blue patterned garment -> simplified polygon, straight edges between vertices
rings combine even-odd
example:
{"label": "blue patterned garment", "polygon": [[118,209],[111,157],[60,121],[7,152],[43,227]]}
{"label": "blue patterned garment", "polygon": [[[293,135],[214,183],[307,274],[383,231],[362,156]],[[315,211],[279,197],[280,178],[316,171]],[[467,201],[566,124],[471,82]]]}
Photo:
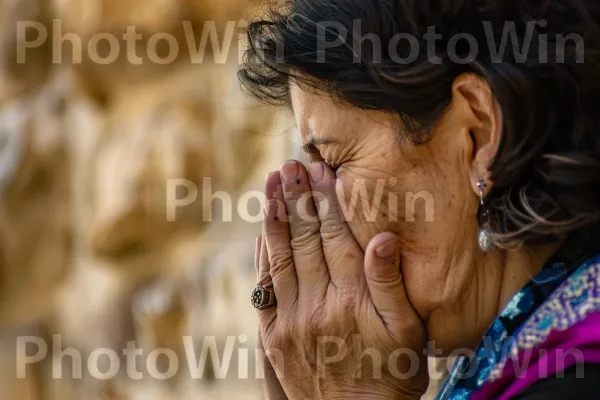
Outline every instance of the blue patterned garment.
{"label": "blue patterned garment", "polygon": [[[550,259],[539,275],[534,278],[522,289],[516,293],[490,327],[478,349],[472,357],[459,357],[453,366],[449,376],[435,400],[455,400],[468,399],[486,383],[499,377],[508,358],[524,346],[531,347],[539,342],[533,343],[531,338],[541,337],[530,333],[537,332],[548,333],[556,321],[551,317],[561,297],[562,292],[580,294],[579,298],[569,297],[571,301],[580,302],[582,297],[582,281],[588,278],[585,271],[596,271],[600,266],[600,254],[595,251],[590,254],[589,240],[598,241],[597,235],[588,236],[582,242],[580,237],[570,241],[557,255]],[[555,293],[553,301],[550,296],[561,286],[561,293]],[[597,289],[597,278],[594,272],[594,284]],[[582,279],[567,279],[571,277],[576,278],[579,274]],[[518,335],[523,329],[528,330],[522,335]],[[531,343],[523,343],[524,338]],[[578,321],[574,320],[566,323],[575,323]],[[567,281],[567,285],[560,286]]]}

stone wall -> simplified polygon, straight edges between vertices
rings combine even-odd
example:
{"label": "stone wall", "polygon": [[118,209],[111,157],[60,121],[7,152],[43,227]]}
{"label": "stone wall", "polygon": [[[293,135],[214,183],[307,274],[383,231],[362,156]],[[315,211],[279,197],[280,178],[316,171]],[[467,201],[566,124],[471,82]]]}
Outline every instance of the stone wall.
{"label": "stone wall", "polygon": [[[255,4],[247,0],[0,0],[0,246],[0,398],[29,400],[130,399],[259,399],[260,389],[255,377],[253,353],[256,319],[247,301],[255,280],[253,267],[254,239],[260,232],[260,224],[249,220],[260,212],[256,202],[246,200],[261,189],[266,173],[277,168],[284,159],[300,157],[291,115],[266,107],[242,95],[236,76],[244,19]],[[232,373],[223,377],[208,359],[201,379],[191,379],[182,336],[199,351],[213,340],[220,350],[232,347]],[[119,364],[124,365],[123,351],[133,340],[142,352],[137,363],[144,378],[134,378],[123,368],[108,380],[98,379],[86,364],[96,356],[97,375],[110,370],[110,355],[97,358],[99,349],[120,355]],[[47,357],[20,370],[17,366],[18,338],[37,337],[25,353],[30,358],[47,343]],[[108,62],[111,49],[99,34],[119,38],[133,28],[143,37],[132,46],[119,45],[119,54]],[[196,53],[205,29],[214,29],[222,39],[232,38],[230,51],[212,48]],[[169,349],[169,354],[154,360],[160,371],[150,371],[143,366],[153,349]],[[168,371],[170,356],[180,359],[180,372],[165,381],[152,377]],[[156,34],[170,37],[179,49],[173,57],[158,42]],[[181,203],[175,211],[169,207],[174,199]],[[224,201],[218,192],[226,193],[232,202]],[[47,39],[32,45],[45,32]]]}

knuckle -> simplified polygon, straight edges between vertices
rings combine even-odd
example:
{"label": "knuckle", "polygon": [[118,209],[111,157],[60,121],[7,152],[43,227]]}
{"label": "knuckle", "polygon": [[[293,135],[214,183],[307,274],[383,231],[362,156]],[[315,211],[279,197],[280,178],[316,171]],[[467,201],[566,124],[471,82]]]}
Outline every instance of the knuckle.
{"label": "knuckle", "polygon": [[298,337],[296,330],[292,324],[288,323],[280,325],[276,335],[276,339],[273,340],[276,342],[278,348],[281,348],[287,344],[297,341]]}
{"label": "knuckle", "polygon": [[401,331],[405,332],[409,335],[418,330],[422,329],[422,321],[415,315],[403,315],[401,316],[402,320],[402,327]]}
{"label": "knuckle", "polygon": [[341,280],[336,282],[336,285],[338,289],[338,299],[340,316],[345,316],[352,315],[356,312],[356,308],[358,303],[355,292],[356,283],[346,283]]}
{"label": "knuckle", "polygon": [[270,272],[271,276],[276,276],[280,274],[291,266],[293,262],[291,257],[286,255],[274,255],[272,259],[271,264]]}
{"label": "knuckle", "polygon": [[335,337],[340,338],[345,338],[356,331],[355,324],[352,318],[347,317],[349,314],[343,311],[342,307],[336,312],[331,313],[321,312],[315,312],[311,317],[307,326],[307,335],[311,338]]}
{"label": "knuckle", "polygon": [[393,290],[403,285],[403,280],[398,271],[393,268],[383,269],[385,268],[378,268],[375,270],[369,271],[368,275],[368,279],[374,284],[379,285],[388,290]]}
{"label": "knuckle", "polygon": [[275,349],[281,349],[282,345],[286,343],[285,338],[283,338],[279,332],[279,330],[275,330],[271,335],[263,337],[263,345],[265,349],[267,351]]}
{"label": "knuckle", "polygon": [[339,303],[332,309],[331,307],[326,307],[325,301],[315,303],[308,317],[306,326],[307,334],[311,337],[337,336],[342,334],[352,327],[352,315],[354,315],[354,309],[351,310],[344,305]]}
{"label": "knuckle", "polygon": [[321,225],[320,230],[321,236],[324,241],[332,241],[342,237],[347,233],[346,228],[343,223],[332,218],[326,218],[321,221]]}
{"label": "knuckle", "polygon": [[322,307],[317,307],[310,316],[307,326],[308,328],[308,332],[311,336],[315,336],[317,337],[322,336],[328,334],[328,325],[325,315],[325,313]]}
{"label": "knuckle", "polygon": [[415,314],[407,313],[394,309],[390,309],[382,313],[390,329],[392,339],[397,343],[405,343],[410,342],[416,338],[422,337],[424,328],[423,321]]}
{"label": "knuckle", "polygon": [[302,244],[311,241],[318,236],[319,230],[318,226],[308,223],[301,223],[295,226],[294,225],[292,236],[292,241]]}
{"label": "knuckle", "polygon": [[312,225],[306,224],[302,224],[294,229],[294,233],[292,234],[292,238],[290,243],[293,250],[314,250],[320,246],[320,238],[319,231],[318,227]]}
{"label": "knuckle", "polygon": [[273,246],[269,255],[270,271],[271,275],[276,275],[293,264],[293,258],[291,250],[286,246]]}

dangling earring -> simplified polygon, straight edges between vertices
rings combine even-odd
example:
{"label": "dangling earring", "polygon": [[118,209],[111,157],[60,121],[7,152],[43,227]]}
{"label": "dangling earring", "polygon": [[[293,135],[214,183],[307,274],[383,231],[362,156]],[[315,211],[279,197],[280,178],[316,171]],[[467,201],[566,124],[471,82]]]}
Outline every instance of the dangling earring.
{"label": "dangling earring", "polygon": [[483,252],[487,252],[491,251],[494,247],[494,243],[490,232],[487,228],[487,222],[489,217],[488,212],[485,206],[484,197],[484,192],[487,185],[483,179],[476,184],[480,191],[480,204],[482,208],[482,214],[483,226],[480,230],[478,240],[479,246]]}

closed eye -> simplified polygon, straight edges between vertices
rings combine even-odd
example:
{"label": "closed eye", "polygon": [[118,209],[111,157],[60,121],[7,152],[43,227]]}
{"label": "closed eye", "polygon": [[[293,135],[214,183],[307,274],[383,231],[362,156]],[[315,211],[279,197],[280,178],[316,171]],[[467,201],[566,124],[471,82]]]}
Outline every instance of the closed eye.
{"label": "closed eye", "polygon": [[341,164],[333,163],[326,161],[324,161],[325,163],[326,164],[332,169],[334,173],[340,168]]}
{"label": "closed eye", "polygon": [[328,140],[323,140],[312,138],[309,142],[302,146],[302,149],[309,159],[309,162],[323,162],[329,166],[335,173],[340,166],[340,164],[328,161],[323,158],[320,151],[318,147],[320,145],[329,145],[335,142]]}
{"label": "closed eye", "polygon": [[335,173],[340,166],[340,164],[335,163],[324,160],[318,148],[312,143],[307,143],[309,144],[304,145],[302,149],[307,155],[310,163],[319,162],[323,162],[331,168]]}

